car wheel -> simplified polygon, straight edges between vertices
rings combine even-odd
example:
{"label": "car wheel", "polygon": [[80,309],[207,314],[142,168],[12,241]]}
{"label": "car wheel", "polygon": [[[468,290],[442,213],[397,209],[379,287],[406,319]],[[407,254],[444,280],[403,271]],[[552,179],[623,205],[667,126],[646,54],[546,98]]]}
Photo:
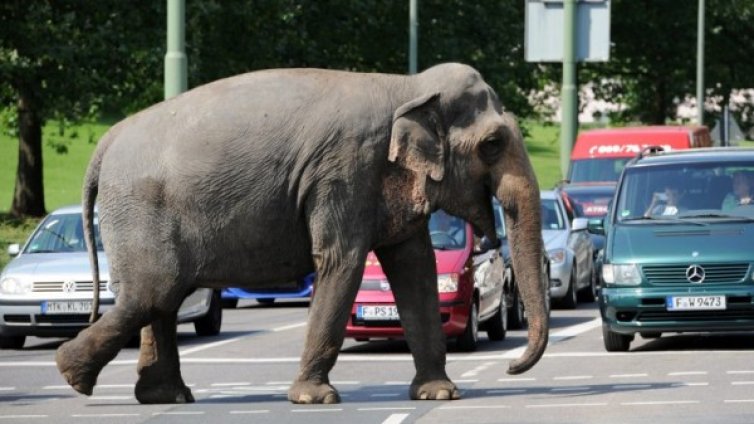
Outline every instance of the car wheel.
{"label": "car wheel", "polygon": [[570,276],[568,284],[569,284],[566,294],[562,300],[561,305],[566,309],[575,309],[577,305],[577,301],[576,278],[576,269],[573,265]]}
{"label": "car wheel", "polygon": [[26,336],[22,335],[18,336],[0,336],[0,349],[22,349],[25,342]]}
{"label": "car wheel", "polygon": [[487,324],[486,330],[489,340],[496,341],[501,341],[505,339],[508,326],[508,313],[504,294],[501,294],[498,309],[494,315],[487,321],[486,326]]}
{"label": "car wheel", "polygon": [[256,299],[257,302],[264,305],[270,305],[274,304],[275,300],[275,298],[260,298]]}
{"label": "car wheel", "polygon": [[610,331],[608,326],[603,323],[602,328],[603,336],[603,340],[605,348],[608,352],[625,352],[629,350],[630,344],[633,339],[633,336],[626,335],[617,333]]}
{"label": "car wheel", "polygon": [[478,337],[478,326],[479,322],[478,311],[476,304],[473,300],[470,306],[469,316],[466,327],[462,335],[457,338],[457,345],[459,350],[467,352],[475,351],[477,347]]}
{"label": "car wheel", "polygon": [[239,302],[239,298],[223,298],[222,301],[222,307],[228,309],[233,309],[237,307]]}
{"label": "car wheel", "polygon": [[222,322],[222,304],[220,296],[216,291],[213,291],[211,298],[209,310],[208,310],[206,315],[193,322],[197,335],[202,336],[213,336],[219,334]]}
{"label": "car wheel", "polygon": [[513,329],[521,329],[526,327],[528,323],[525,312],[525,308],[519,292],[517,286],[514,285],[511,306],[508,312],[508,328]]}
{"label": "car wheel", "polygon": [[586,302],[594,302],[597,298],[596,274],[593,268],[590,278],[589,286],[583,289],[579,293],[579,300]]}
{"label": "car wheel", "polygon": [[655,339],[661,337],[662,333],[660,332],[640,332],[640,336],[645,339]]}

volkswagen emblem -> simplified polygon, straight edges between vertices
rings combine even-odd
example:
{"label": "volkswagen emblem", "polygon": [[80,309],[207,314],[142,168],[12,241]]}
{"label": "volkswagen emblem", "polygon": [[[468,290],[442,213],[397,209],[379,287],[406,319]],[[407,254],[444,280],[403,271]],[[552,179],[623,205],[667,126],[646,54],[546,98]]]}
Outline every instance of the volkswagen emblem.
{"label": "volkswagen emblem", "polygon": [[69,281],[64,281],[62,287],[62,291],[65,293],[72,293],[76,291],[76,282],[71,280],[67,280]]}
{"label": "volkswagen emblem", "polygon": [[689,282],[698,284],[703,282],[705,278],[705,272],[704,268],[699,265],[692,265],[687,268],[686,273],[686,277]]}

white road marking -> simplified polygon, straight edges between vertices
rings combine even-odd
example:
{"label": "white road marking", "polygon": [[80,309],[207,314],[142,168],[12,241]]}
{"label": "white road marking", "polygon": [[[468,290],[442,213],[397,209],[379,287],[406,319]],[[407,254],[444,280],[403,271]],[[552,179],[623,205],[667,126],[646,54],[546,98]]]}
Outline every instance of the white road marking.
{"label": "white road marking", "polygon": [[754,385],[754,381],[734,381],[730,383],[733,385]]}
{"label": "white road marking", "polygon": [[390,411],[411,410],[416,410],[416,407],[368,407],[366,408],[357,408],[357,411]]}
{"label": "white road marking", "polygon": [[536,381],[536,378],[501,378],[496,381],[500,382],[525,382]]}
{"label": "white road marking", "polygon": [[525,408],[546,408],[577,407],[588,407],[603,406],[607,406],[609,403],[563,403],[559,404],[540,404],[526,405]]}
{"label": "white road marking", "polygon": [[496,363],[497,362],[487,362],[481,365],[480,365],[473,369],[462,374],[462,377],[472,377],[485,370]]}
{"label": "white road marking", "polygon": [[248,386],[252,384],[249,382],[229,382],[227,383],[212,383],[211,386],[214,387],[233,386]]}
{"label": "white road marking", "polygon": [[375,394],[371,394],[370,397],[397,397],[401,395],[402,394],[396,393],[377,393]]}
{"label": "white road marking", "polygon": [[307,325],[307,323],[305,322],[299,322],[301,323],[297,323],[289,325],[278,327],[271,330],[273,332],[279,332],[297,328],[303,327]]}
{"label": "white road marking", "polygon": [[333,412],[339,412],[343,411],[343,408],[331,408],[327,409],[295,409],[290,412],[299,413],[312,413]]}
{"label": "white road marking", "polygon": [[101,414],[74,414],[70,417],[79,418],[112,418],[129,417],[140,416],[140,413],[105,413]]}
{"label": "white road marking", "polygon": [[436,409],[443,410],[454,410],[475,409],[508,409],[511,407],[507,405],[470,405],[468,406],[442,406]]}
{"label": "white road marking", "polygon": [[684,376],[701,375],[705,375],[709,374],[705,371],[682,371],[680,372],[672,372],[668,373],[668,376]]}
{"label": "white road marking", "polygon": [[[249,337],[248,335],[244,335],[233,338],[205,344],[199,345],[195,347],[182,350],[179,353],[180,356],[188,355],[197,352],[228,344],[235,342],[244,338]],[[183,358],[180,359],[183,361]]]}
{"label": "white road marking", "polygon": [[725,400],[722,402],[727,403],[754,403],[754,399],[737,399],[733,400]]}
{"label": "white road marking", "polygon": [[648,374],[644,373],[638,373],[636,374],[616,374],[608,376],[611,378],[631,378],[648,377]]}
{"label": "white road marking", "polygon": [[231,410],[233,411],[229,411],[229,414],[237,415],[244,414],[261,414],[268,413],[271,411],[269,410]]}
{"label": "white road marking", "polygon": [[408,381],[386,381],[386,382],[382,384],[386,385],[410,385],[410,382]]}
{"label": "white road marking", "polygon": [[134,396],[92,396],[88,398],[90,399],[89,400],[97,401],[106,400],[129,400],[134,399]]}
{"label": "white road marking", "polygon": [[15,390],[15,387],[0,387],[0,391],[11,391]]}
{"label": "white road marking", "polygon": [[408,414],[392,414],[381,424],[398,424],[402,423],[404,419],[405,419],[410,415]]}
{"label": "white road marking", "polygon": [[680,383],[676,383],[672,384],[672,387],[680,387],[699,386],[707,386],[710,384],[707,382],[682,382]]}
{"label": "white road marking", "polygon": [[754,370],[732,370],[730,371],[726,371],[726,374],[754,374]]}
{"label": "white road marking", "polygon": [[156,412],[152,413],[153,416],[166,415],[202,415],[206,413],[203,411],[168,411],[166,412]]}
{"label": "white road marking", "polygon": [[638,406],[643,405],[647,406],[668,405],[674,405],[695,404],[699,404],[701,401],[691,400],[681,400],[677,401],[654,401],[632,402],[623,402],[619,404],[626,406]]}
{"label": "white road marking", "polygon": [[453,379],[452,381],[459,384],[462,383],[475,383],[479,382],[479,379]]}
{"label": "white road marking", "polygon": [[51,385],[49,386],[44,386],[43,385],[42,390],[69,390],[67,389],[73,390],[70,386],[66,385]]}

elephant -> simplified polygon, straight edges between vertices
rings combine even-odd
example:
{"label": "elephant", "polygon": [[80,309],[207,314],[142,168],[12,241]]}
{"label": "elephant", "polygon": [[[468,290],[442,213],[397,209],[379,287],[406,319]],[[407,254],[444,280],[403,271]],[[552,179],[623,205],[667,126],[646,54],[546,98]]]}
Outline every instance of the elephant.
{"label": "elephant", "polygon": [[477,233],[497,242],[491,198],[496,197],[504,208],[514,265],[528,317],[529,335],[525,352],[509,364],[508,374],[524,373],[539,361],[548,343],[548,317],[541,277],[542,252],[539,189],[517,122],[476,69],[461,63],[443,63],[412,75],[352,72],[309,68],[259,70],[210,82],[152,106],[118,122],[99,140],[84,177],[82,198],[85,237],[93,272],[94,288],[99,288],[98,265],[94,252],[93,213],[96,201],[101,237],[109,259],[111,283],[119,287],[116,305],[56,351],[57,369],[77,392],[91,396],[99,373],[136,332],[142,331],[134,396],[141,403],[183,403],[195,401],[181,376],[176,331],[176,312],[183,298],[197,287],[270,287],[316,272],[317,276],[298,373],[287,393],[292,403],[340,403],[340,395],[328,379],[343,343],[347,319],[360,284],[368,252],[375,252],[391,285],[416,370],[408,391],[411,399],[447,400],[460,398],[459,390],[446,374],[446,339],[441,331],[435,258],[428,232],[428,215],[440,208],[471,223]]}

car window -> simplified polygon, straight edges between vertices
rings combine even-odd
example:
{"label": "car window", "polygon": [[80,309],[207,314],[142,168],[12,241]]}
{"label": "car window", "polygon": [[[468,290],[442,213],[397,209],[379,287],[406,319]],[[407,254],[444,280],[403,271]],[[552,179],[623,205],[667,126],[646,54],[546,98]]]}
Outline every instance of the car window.
{"label": "car window", "polygon": [[542,199],[541,204],[542,230],[561,230],[565,229],[565,223],[562,215],[558,212],[558,208],[555,199]]}
{"label": "car window", "polygon": [[497,236],[501,239],[505,238],[506,234],[504,216],[504,212],[501,205],[497,201],[493,201],[493,208],[495,219],[495,224]]}
{"label": "car window", "polygon": [[645,219],[681,219],[685,218],[706,219],[715,219],[735,217],[754,218],[754,162],[742,162],[721,164],[700,162],[700,163],[632,167],[626,171],[618,199],[616,211],[618,221]]}
{"label": "car window", "polygon": [[571,171],[569,180],[572,182],[594,182],[617,181],[625,165],[630,158],[607,158],[605,159],[589,159],[575,160],[571,162]]}
{"label": "car window", "polygon": [[430,216],[429,229],[433,247],[434,249],[443,250],[452,250],[463,249],[466,244],[466,226],[465,221],[460,218],[455,217],[439,209]]}
{"label": "car window", "polygon": [[[86,251],[86,247],[83,234],[82,214],[57,214],[48,216],[36,230],[32,235],[23,253],[47,253],[70,252],[79,252]],[[103,250],[99,235],[99,228],[95,218],[95,238],[98,250]]]}
{"label": "car window", "polygon": [[607,212],[609,203],[612,199],[612,193],[581,192],[568,192],[567,197],[573,207],[573,211],[576,217],[595,218],[600,218],[605,216]]}

